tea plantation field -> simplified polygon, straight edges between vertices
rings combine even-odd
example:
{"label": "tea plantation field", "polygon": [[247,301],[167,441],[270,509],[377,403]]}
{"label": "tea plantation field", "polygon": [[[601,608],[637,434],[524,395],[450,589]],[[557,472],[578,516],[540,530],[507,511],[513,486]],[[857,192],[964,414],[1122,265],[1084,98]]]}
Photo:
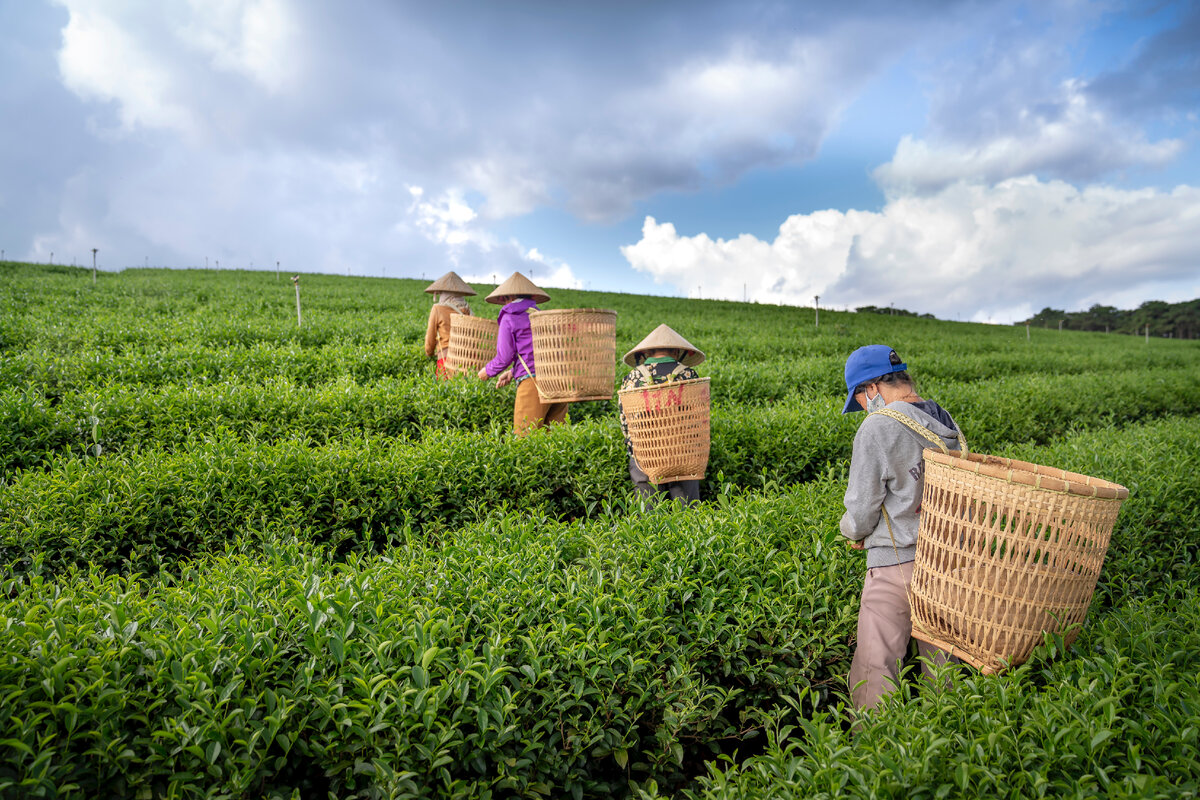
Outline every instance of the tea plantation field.
{"label": "tea plantation field", "polygon": [[[91,278],[90,270],[0,261],[0,797],[428,798],[1197,797],[1200,782],[1200,342],[993,326],[823,311],[815,328],[812,309],[556,290],[547,308],[615,308],[619,354],[666,321],[709,355],[699,372],[713,380],[712,458],[700,508],[644,511],[632,497],[614,400],[572,405],[571,424],[516,441],[509,436],[513,392],[471,379],[438,382],[421,348],[430,300],[419,281],[302,275],[303,327],[297,327],[292,283],[270,272],[133,270]],[[907,360],[922,392],[956,416],[974,449],[1096,475],[1129,488],[1085,629],[1071,647],[1050,636],[1030,662],[997,678],[959,671],[946,691],[911,682],[852,733],[846,682],[864,563],[836,531],[856,416],[842,417],[842,363],[856,346],[888,342]],[[475,312],[494,318],[498,308],[473,299]]]}

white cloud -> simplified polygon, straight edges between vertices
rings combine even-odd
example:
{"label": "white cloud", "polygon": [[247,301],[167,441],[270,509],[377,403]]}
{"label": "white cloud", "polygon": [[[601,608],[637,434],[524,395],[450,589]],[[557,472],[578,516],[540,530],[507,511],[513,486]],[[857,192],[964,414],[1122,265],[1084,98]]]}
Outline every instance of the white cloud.
{"label": "white cloud", "polygon": [[521,91],[480,97],[470,113],[487,137],[456,163],[456,182],[484,196],[480,214],[492,218],[523,214],[538,206],[563,205],[584,220],[610,222],[626,214],[635,202],[664,191],[691,191],[734,180],[750,169],[800,163],[812,158],[846,106],[875,74],[886,68],[906,44],[897,32],[911,33],[921,25],[919,20],[850,15],[833,23],[781,24],[771,30],[739,31],[700,41],[662,43],[633,40],[589,60],[566,63],[552,54],[549,63],[520,78]]}
{"label": "white cloud", "polygon": [[[580,220],[613,222],[637,208],[665,220],[656,203],[720,214],[707,190],[815,158],[835,129],[844,161],[848,143],[895,154],[875,175],[888,188],[888,205],[877,211],[827,211],[790,217],[773,240],[679,235],[700,228],[684,217],[646,224],[641,241],[624,249],[629,263],[688,294],[835,303],[890,302],[945,314],[979,297],[996,314],[1042,296],[1056,304],[1056,288],[1018,270],[1049,252],[1067,262],[1095,261],[1099,271],[1067,280],[1073,291],[1107,281],[1120,252],[1158,240],[1170,255],[1131,255],[1132,270],[1164,271],[1181,238],[1169,230],[1136,227],[1115,208],[1168,220],[1189,237],[1196,231],[1182,196],[1121,194],[1106,207],[1099,188],[1077,190],[1051,179],[1087,183],[1126,167],[1159,166],[1180,154],[1180,140],[1153,137],[1122,102],[1140,83],[1095,90],[1079,75],[1076,56],[1105,12],[1079,3],[789,4],[716,0],[689,5],[686,27],[673,4],[632,4],[616,14],[605,4],[570,4],[557,14],[523,15],[504,4],[377,3],[355,8],[306,0],[55,0],[22,16],[41,18],[43,61],[55,54],[65,91],[48,101],[56,82],[13,93],[0,112],[15,121],[37,119],[37,129],[70,131],[71,138],[28,147],[32,126],[8,125],[3,150],[15,178],[11,196],[35,199],[28,214],[15,215],[11,198],[0,219],[4,236],[64,255],[99,247],[110,265],[150,262],[193,264],[219,252],[223,265],[282,260],[298,269],[369,272],[385,264],[392,274],[532,272],[547,282],[578,286],[572,262],[599,264],[617,229],[594,227],[568,244],[560,229],[538,242],[536,227]],[[995,274],[1016,273],[1013,292],[977,292],[976,264]],[[520,242],[497,235],[497,220],[525,215]],[[776,181],[763,192],[763,207],[791,201]],[[861,184],[862,161],[821,171],[819,181],[848,168]],[[68,108],[61,124],[44,110],[56,104]],[[911,76],[926,66],[920,101]],[[586,267],[583,276],[599,283],[601,267]],[[1186,34],[1171,52],[1188,55]],[[22,81],[35,70],[9,67]]]}
{"label": "white cloud", "polygon": [[83,7],[71,10],[69,21],[63,30],[59,64],[64,84],[81,97],[116,102],[123,127],[127,129],[142,126],[188,132],[196,127],[192,111],[177,98],[182,94],[175,75],[165,69],[152,51],[143,46],[144,39],[132,33],[108,15]]}
{"label": "white cloud", "polygon": [[[600,27],[574,41],[583,47],[564,55],[562,41],[533,35],[502,10],[476,5],[471,21],[437,8],[383,7],[362,15],[339,15],[319,4],[282,0],[199,0],[146,6],[133,0],[56,0],[69,14],[59,58],[65,84],[80,97],[112,102],[126,132],[139,128],[186,134],[201,161],[210,149],[288,148],[325,151],[385,150],[399,169],[435,192],[453,190],[480,197],[475,210],[485,219],[512,218],[546,206],[564,206],[585,219],[613,221],[638,201],[665,190],[690,190],[736,178],[749,169],[810,159],[846,104],[905,45],[892,34],[919,29],[920,19],[780,11],[778,25],[765,28],[752,16],[733,29],[709,28],[666,45],[652,33],[674,15],[651,6],[636,10],[647,29],[631,36],[635,18],[617,32]],[[504,28],[512,38],[482,47],[472,44],[476,26]],[[548,25],[565,33],[580,20],[603,14],[581,8]]]}
{"label": "white cloud", "polygon": [[908,136],[901,138],[892,161],[876,169],[873,176],[889,194],[936,191],[960,180],[998,181],[1031,173],[1069,179],[1088,179],[1136,165],[1158,167],[1166,164],[1183,152],[1184,142],[1171,138],[1149,143],[1141,129],[1114,121],[1089,102],[1080,85],[1070,80],[1061,86],[1061,95],[1048,105],[1052,111],[1030,106],[1020,108],[1004,131],[968,140],[943,140],[934,144]]}
{"label": "white cloud", "polygon": [[423,231],[427,237],[436,242],[449,245],[459,245],[469,242],[473,242],[485,248],[489,248],[493,242],[491,235],[485,231],[471,228],[470,224],[476,219],[477,214],[463,199],[460,192],[451,191],[434,200],[420,200],[424,193],[420,186],[414,191],[410,189],[416,200],[411,208],[410,213],[419,229]]}
{"label": "white cloud", "polygon": [[486,272],[467,273],[461,276],[469,284],[498,284],[504,281],[515,271],[520,271],[540,288],[547,289],[559,288],[578,289],[584,288],[584,284],[574,273],[568,265],[562,264],[550,267],[548,271],[540,271],[536,266],[525,264],[513,269],[509,268]]}
{"label": "white cloud", "polygon": [[244,75],[269,91],[276,92],[292,87],[297,76],[294,69],[300,50],[299,27],[284,0],[188,0],[189,15],[177,28],[180,39],[209,56],[214,66]]}
{"label": "white cloud", "polygon": [[773,151],[777,157],[810,156],[850,95],[847,91],[863,74],[841,72],[837,81],[822,80],[841,59],[844,42],[831,37],[829,41],[808,40],[798,37],[782,56],[759,54],[746,42],[737,42],[721,55],[689,60],[671,69],[658,83],[636,91],[623,101],[632,117],[650,121],[656,135],[662,136],[661,149],[696,157],[709,152],[719,159],[738,159],[731,154],[722,157],[721,151],[750,147],[762,156]]}
{"label": "white cloud", "polygon": [[[259,91],[268,95],[299,87],[299,66],[306,61],[300,26],[285,0],[190,0],[186,3],[146,4],[129,0],[90,2],[83,0],[55,0],[69,12],[58,56],[63,83],[80,97],[115,103],[124,130],[140,127],[197,135],[255,110]],[[221,76],[231,76],[251,82],[250,92],[238,92]]]}
{"label": "white cloud", "polygon": [[479,225],[479,216],[457,191],[450,191],[433,200],[423,200],[423,187],[409,187],[409,193],[415,199],[408,211],[408,216],[420,231],[431,241],[444,246],[447,260],[457,268],[474,270],[463,275],[466,281],[496,282],[519,270],[543,287],[582,288],[582,283],[566,262],[545,255],[535,247],[526,249],[516,240],[502,241],[489,230]]}
{"label": "white cloud", "polygon": [[1164,284],[1195,283],[1195,243],[1200,237],[1200,190],[1184,186],[1168,192],[1153,190],[1128,191],[1104,186],[1077,189],[1063,182],[1024,177],[994,185],[960,182],[929,195],[892,198],[879,213],[824,211],[787,218],[773,242],[746,235],[733,240],[711,240],[707,235],[679,236],[673,225],[646,218],[641,241],[621,249],[631,266],[688,294],[741,300],[744,291],[754,300],[808,305],[817,294],[830,306],[889,305],[950,318],[1009,321],[1046,305],[1077,308],[1108,301],[1116,292]]}
{"label": "white cloud", "polygon": [[548,258],[539,252],[537,248],[533,248],[525,253],[526,259],[532,264],[540,265],[536,271],[532,270],[530,276],[539,286],[578,289],[584,288],[584,284],[574,273],[568,264],[558,259]]}
{"label": "white cloud", "polygon": [[550,201],[548,188],[538,166],[527,162],[523,158],[501,159],[488,157],[469,161],[462,168],[461,179],[465,185],[480,193],[486,200],[480,213],[492,219],[521,216]]}

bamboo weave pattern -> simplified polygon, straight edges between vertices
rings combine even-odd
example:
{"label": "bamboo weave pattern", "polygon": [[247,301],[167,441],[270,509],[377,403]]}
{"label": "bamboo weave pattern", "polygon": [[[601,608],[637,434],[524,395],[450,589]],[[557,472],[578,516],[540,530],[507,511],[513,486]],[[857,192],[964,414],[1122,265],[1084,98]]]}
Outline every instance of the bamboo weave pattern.
{"label": "bamboo weave pattern", "polygon": [[676,381],[622,390],[617,395],[625,417],[635,460],[653,484],[671,481],[704,479],[710,447],[710,379],[705,377],[690,380]]}
{"label": "bamboo weave pattern", "polygon": [[1024,662],[1041,642],[1043,632],[1063,633],[1066,642],[1073,641],[1088,609],[1122,501],[1128,497],[1128,490],[1118,484],[1045,466],[979,454],[940,453],[929,449],[924,452],[926,470],[910,599],[914,637],[951,652],[987,674]]}
{"label": "bamboo weave pattern", "polygon": [[451,373],[475,373],[495,357],[498,332],[498,324],[495,320],[453,313],[450,317],[450,328],[449,349],[446,366]]}
{"label": "bamboo weave pattern", "polygon": [[570,402],[612,399],[616,362],[615,311],[598,309],[566,309],[529,312],[538,392],[542,402]]}

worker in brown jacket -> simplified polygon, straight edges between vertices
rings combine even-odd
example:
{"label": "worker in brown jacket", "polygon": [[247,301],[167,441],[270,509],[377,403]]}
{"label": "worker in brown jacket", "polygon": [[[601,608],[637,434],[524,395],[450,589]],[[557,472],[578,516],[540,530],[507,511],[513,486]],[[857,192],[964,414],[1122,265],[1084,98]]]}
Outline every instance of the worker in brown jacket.
{"label": "worker in brown jacket", "polygon": [[435,281],[426,288],[425,292],[438,295],[438,302],[432,307],[429,315],[425,340],[425,352],[428,357],[436,357],[436,374],[442,379],[450,377],[445,362],[448,354],[450,335],[450,317],[455,314],[471,315],[471,310],[465,298],[478,294],[454,272],[450,271]]}

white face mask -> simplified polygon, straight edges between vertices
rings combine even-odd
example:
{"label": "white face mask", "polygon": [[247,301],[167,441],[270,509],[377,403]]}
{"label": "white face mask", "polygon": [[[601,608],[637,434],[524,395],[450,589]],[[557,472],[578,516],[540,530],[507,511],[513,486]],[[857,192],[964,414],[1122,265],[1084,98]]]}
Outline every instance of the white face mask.
{"label": "white face mask", "polygon": [[874,398],[867,396],[866,412],[873,413],[882,410],[887,405],[883,399],[880,391]]}

